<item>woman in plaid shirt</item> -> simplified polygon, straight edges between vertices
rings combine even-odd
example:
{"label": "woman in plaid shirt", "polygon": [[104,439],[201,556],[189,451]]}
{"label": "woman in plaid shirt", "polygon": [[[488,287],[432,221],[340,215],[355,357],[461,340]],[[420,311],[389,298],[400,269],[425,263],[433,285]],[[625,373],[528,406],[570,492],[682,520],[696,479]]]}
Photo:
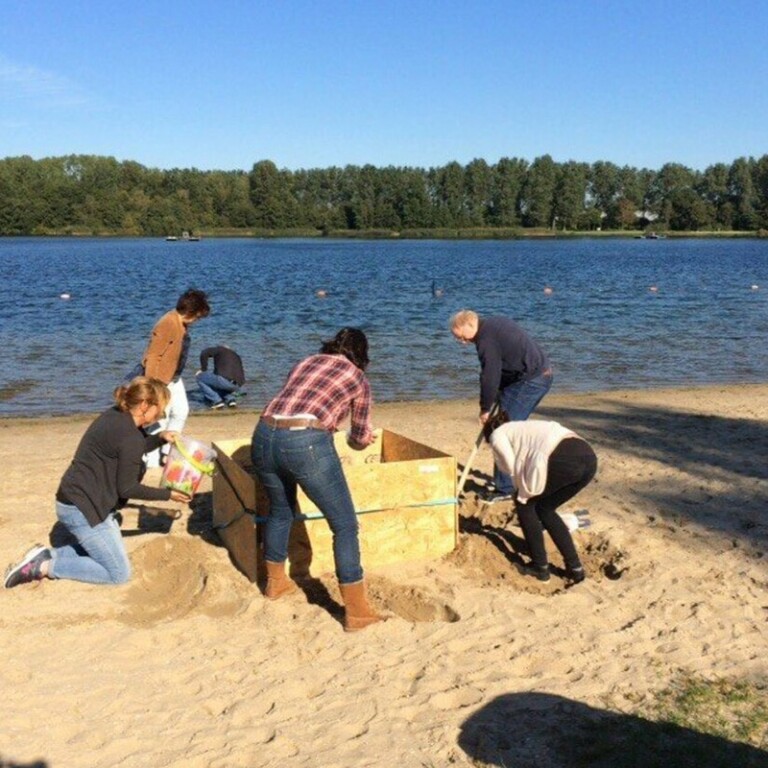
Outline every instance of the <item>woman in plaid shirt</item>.
{"label": "woman in plaid shirt", "polygon": [[326,518],[333,534],[333,547],[336,571],[345,607],[344,629],[354,632],[382,619],[368,605],[360,556],[357,520],[351,496],[333,440],[333,435],[341,421],[350,416],[351,426],[347,442],[353,447],[363,448],[374,441],[370,422],[371,390],[365,371],[369,363],[367,338],[360,329],[344,328],[330,341],[324,342],[319,353],[302,360],[291,371],[281,391],[265,408],[254,432],[251,449],[253,465],[270,498],[270,510],[265,528],[264,549],[268,578],[265,595],[273,600],[296,590],[296,585],[285,573],[289,538],[297,500],[297,485],[301,487]]}

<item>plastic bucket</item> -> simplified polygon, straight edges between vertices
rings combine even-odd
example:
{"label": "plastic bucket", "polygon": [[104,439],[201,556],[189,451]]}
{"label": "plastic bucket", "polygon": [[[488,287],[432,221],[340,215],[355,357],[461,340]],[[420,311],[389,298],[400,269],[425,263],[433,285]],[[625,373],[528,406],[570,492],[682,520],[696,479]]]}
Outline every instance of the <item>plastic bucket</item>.
{"label": "plastic bucket", "polygon": [[216,452],[206,444],[192,439],[180,437],[176,443],[172,444],[163,471],[161,479],[161,486],[182,492],[193,497],[204,475],[212,475],[214,470],[214,462],[216,458]]}

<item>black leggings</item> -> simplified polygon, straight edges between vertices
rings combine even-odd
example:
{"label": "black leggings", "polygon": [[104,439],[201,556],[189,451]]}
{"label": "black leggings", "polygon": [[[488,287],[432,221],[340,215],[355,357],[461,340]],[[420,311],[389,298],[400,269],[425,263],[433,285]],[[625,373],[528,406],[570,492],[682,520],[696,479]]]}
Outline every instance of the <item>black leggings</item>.
{"label": "black leggings", "polygon": [[597,458],[590,445],[580,438],[570,437],[562,440],[549,457],[546,486],[541,494],[517,505],[518,516],[533,564],[540,567],[547,565],[548,561],[544,543],[543,530],[547,531],[564,560],[567,569],[579,568],[581,563],[568,528],[556,511],[559,506],[573,497],[593,480],[597,467]]}

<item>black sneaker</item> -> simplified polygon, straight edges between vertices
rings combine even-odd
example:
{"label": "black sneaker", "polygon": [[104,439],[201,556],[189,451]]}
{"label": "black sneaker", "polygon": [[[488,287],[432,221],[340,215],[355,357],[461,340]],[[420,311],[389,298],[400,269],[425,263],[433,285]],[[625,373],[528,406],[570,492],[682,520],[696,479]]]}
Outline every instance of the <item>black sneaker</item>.
{"label": "black sneaker", "polygon": [[212,404],[210,407],[211,410],[217,410],[223,408],[225,404],[224,403],[223,401]]}
{"label": "black sneaker", "polygon": [[532,563],[523,565],[523,573],[526,575],[533,576],[538,580],[542,582],[548,582],[550,579],[550,572],[549,565],[537,566]]}
{"label": "black sneaker", "polygon": [[233,400],[227,402],[227,406],[231,408],[235,407],[237,406],[237,402]]}
{"label": "black sneaker", "polygon": [[581,566],[576,568],[566,568],[566,579],[570,582],[570,586],[583,582],[586,578],[585,569]]}
{"label": "black sneaker", "polygon": [[10,565],[6,572],[4,584],[5,588],[9,589],[21,584],[28,583],[42,579],[41,566],[43,562],[51,559],[51,555],[49,549],[40,545],[35,545],[25,554],[20,562],[16,566]]}

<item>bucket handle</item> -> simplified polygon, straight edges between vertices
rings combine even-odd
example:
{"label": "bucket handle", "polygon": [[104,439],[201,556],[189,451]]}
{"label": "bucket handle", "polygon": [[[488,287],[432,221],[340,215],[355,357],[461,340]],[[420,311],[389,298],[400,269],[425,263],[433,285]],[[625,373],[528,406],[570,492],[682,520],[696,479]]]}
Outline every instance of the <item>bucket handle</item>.
{"label": "bucket handle", "polygon": [[188,462],[198,471],[203,474],[212,475],[215,467],[212,461],[207,464],[203,464],[196,459],[185,450],[182,441],[178,441],[174,445],[184,458]]}

